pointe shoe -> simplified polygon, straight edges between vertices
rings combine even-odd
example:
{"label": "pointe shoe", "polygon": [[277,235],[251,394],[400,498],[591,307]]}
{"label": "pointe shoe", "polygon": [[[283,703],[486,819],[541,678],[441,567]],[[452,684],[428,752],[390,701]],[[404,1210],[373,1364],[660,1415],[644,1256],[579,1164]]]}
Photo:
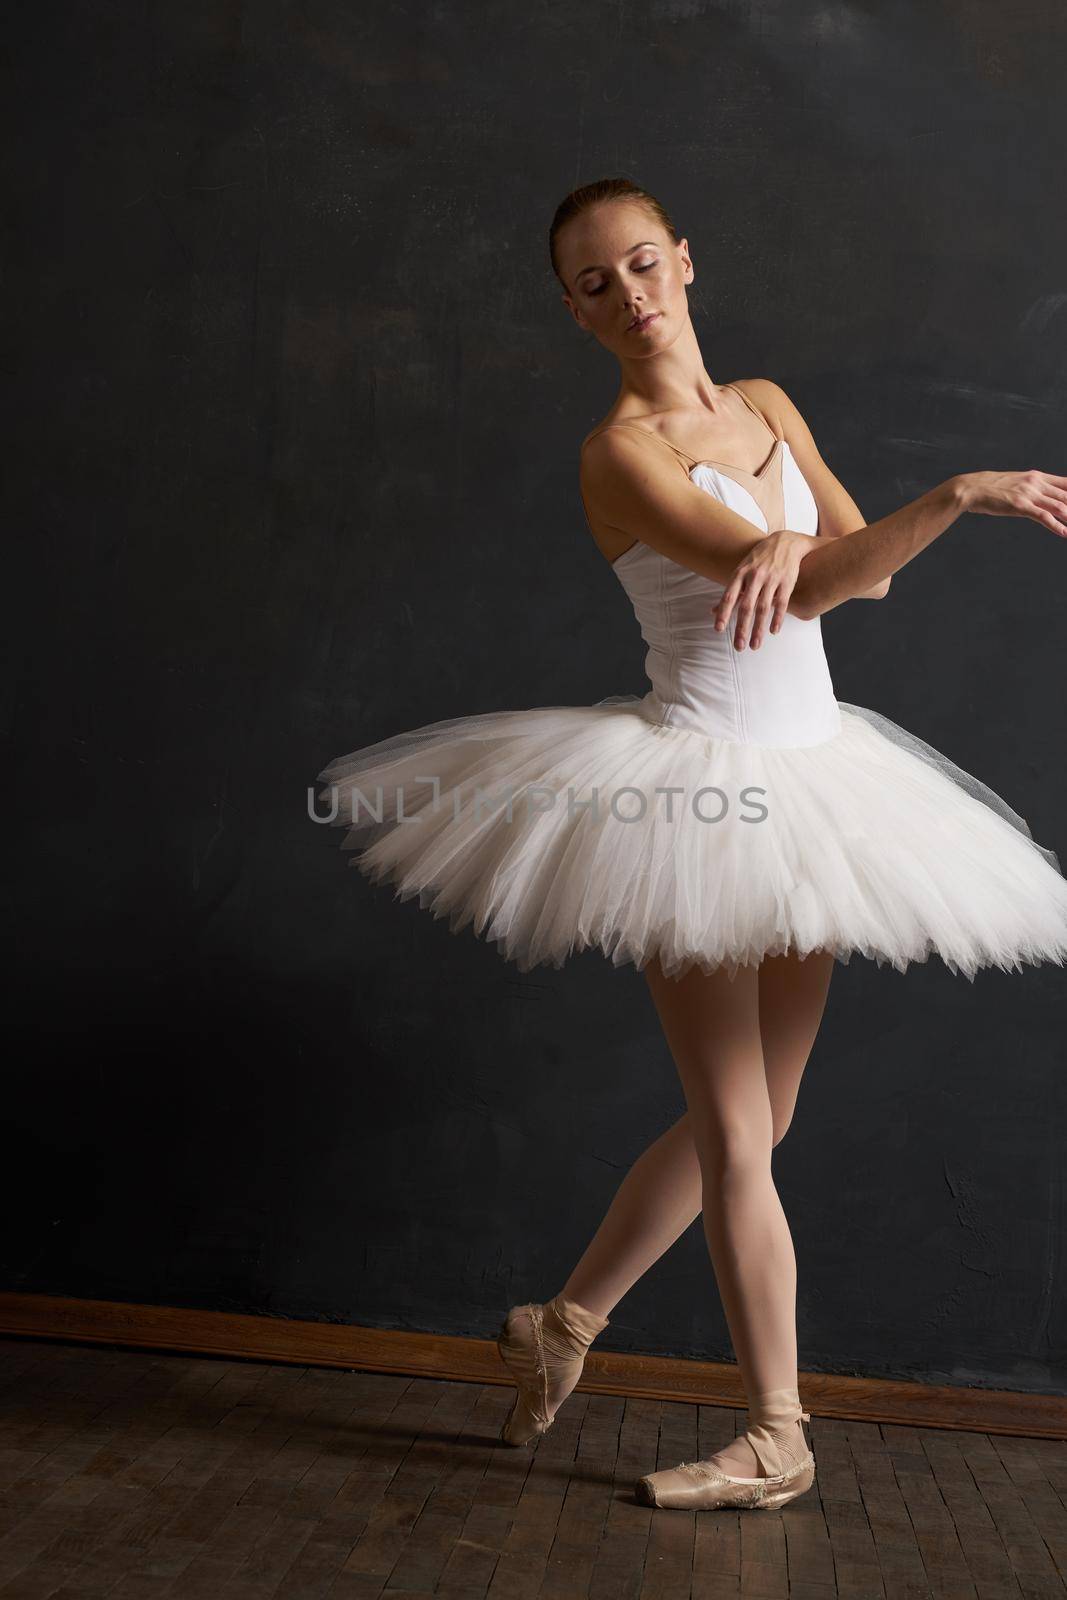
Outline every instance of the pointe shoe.
{"label": "pointe shoe", "polygon": [[697,1510],[724,1507],[775,1509],[804,1493],[814,1484],[815,1464],[813,1453],[797,1437],[795,1422],[811,1420],[809,1414],[802,1411],[796,1389],[779,1389],[756,1397],[749,1411],[754,1424],[744,1433],[765,1475],[757,1478],[735,1476],[719,1469],[714,1462],[702,1461],[689,1462],[641,1477],[635,1488],[637,1500],[656,1507]]}
{"label": "pointe shoe", "polygon": [[[544,1435],[551,1426],[559,1406],[579,1378],[588,1348],[598,1333],[608,1326],[608,1319],[596,1315],[561,1293],[548,1302],[519,1305],[510,1309],[497,1337],[497,1350],[515,1379],[519,1393],[499,1435],[503,1443],[523,1446]],[[552,1392],[562,1390],[566,1391],[554,1402]]]}

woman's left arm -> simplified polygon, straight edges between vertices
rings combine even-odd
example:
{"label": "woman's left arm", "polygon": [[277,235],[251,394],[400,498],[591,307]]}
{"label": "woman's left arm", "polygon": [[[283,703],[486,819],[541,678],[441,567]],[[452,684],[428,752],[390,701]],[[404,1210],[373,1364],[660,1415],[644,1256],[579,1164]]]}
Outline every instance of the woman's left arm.
{"label": "woman's left arm", "polygon": [[[745,390],[763,412],[778,421],[778,431],[788,442],[790,450],[810,488],[818,509],[818,536],[822,538],[840,538],[867,525],[857,505],[823,459],[804,417],[781,387],[769,379],[752,379],[745,384]],[[881,599],[888,593],[892,578],[888,578],[852,597]]]}

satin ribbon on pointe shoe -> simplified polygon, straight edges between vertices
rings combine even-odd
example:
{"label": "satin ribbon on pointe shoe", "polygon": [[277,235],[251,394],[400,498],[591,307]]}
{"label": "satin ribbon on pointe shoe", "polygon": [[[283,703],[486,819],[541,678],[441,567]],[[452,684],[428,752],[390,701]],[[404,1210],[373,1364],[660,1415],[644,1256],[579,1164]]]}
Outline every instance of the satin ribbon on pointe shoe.
{"label": "satin ribbon on pointe shoe", "polygon": [[674,1509],[712,1509],[720,1507],[774,1509],[808,1491],[815,1479],[814,1456],[793,1424],[811,1419],[801,1408],[797,1389],[784,1388],[755,1395],[748,1411],[753,1424],[744,1433],[765,1475],[754,1479],[726,1473],[711,1461],[684,1462],[675,1467],[644,1476],[635,1487],[636,1498],[644,1504]]}
{"label": "satin ribbon on pointe shoe", "polygon": [[551,1389],[572,1378],[578,1381],[590,1343],[608,1324],[608,1319],[598,1316],[560,1293],[547,1303],[531,1303],[510,1309],[497,1339],[497,1349],[516,1382],[518,1395],[499,1435],[503,1443],[525,1445],[547,1432],[565,1395],[553,1404]]}

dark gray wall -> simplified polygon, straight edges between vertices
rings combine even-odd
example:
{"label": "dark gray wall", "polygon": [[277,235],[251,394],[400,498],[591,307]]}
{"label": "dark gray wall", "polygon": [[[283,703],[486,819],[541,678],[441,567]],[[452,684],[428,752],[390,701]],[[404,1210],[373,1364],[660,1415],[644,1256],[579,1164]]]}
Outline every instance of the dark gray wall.
{"label": "dark gray wall", "polygon": [[[663,196],[695,253],[693,312],[708,369],[717,381],[768,374],[786,387],[871,521],[957,470],[1035,465],[1066,472],[1067,219],[1062,206],[1064,14],[1057,4],[755,4],[347,7],[95,6],[29,14],[13,89],[22,133],[6,143],[12,240],[7,283],[9,559],[18,579],[11,621],[8,1133],[5,1288],[490,1336],[510,1303],[557,1290],[629,1164],[683,1105],[643,979],[593,953],[522,976],[490,947],[349,871],[336,834],[307,820],[307,786],[331,756],[447,715],[643,692],[643,648],[627,602],[587,535],[577,493],[577,445],[614,397],[615,366],[561,310],[544,243],[552,208],[574,182],[625,172]],[[936,960],[901,975],[858,958],[836,971],[827,1015],[776,1170],[799,1256],[801,1367],[1057,1392],[1067,1389],[1062,1251],[1065,973],[1056,967],[955,978]],[[1062,629],[1067,547],[1032,523],[969,517],[895,578],[891,602],[843,606],[824,623],[839,698],[880,708],[995,786],[1065,858]],[[699,1225],[618,1308],[605,1348],[732,1358]]]}

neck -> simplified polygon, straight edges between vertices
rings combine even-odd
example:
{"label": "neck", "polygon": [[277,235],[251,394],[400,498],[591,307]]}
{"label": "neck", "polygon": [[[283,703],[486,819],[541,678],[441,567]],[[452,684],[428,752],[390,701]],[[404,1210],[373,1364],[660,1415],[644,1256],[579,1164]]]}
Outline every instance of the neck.
{"label": "neck", "polygon": [[615,404],[632,399],[639,402],[643,410],[656,413],[680,409],[701,409],[713,414],[719,410],[721,392],[705,368],[691,319],[687,318],[683,330],[669,348],[656,355],[641,359],[620,358],[620,383]]}

